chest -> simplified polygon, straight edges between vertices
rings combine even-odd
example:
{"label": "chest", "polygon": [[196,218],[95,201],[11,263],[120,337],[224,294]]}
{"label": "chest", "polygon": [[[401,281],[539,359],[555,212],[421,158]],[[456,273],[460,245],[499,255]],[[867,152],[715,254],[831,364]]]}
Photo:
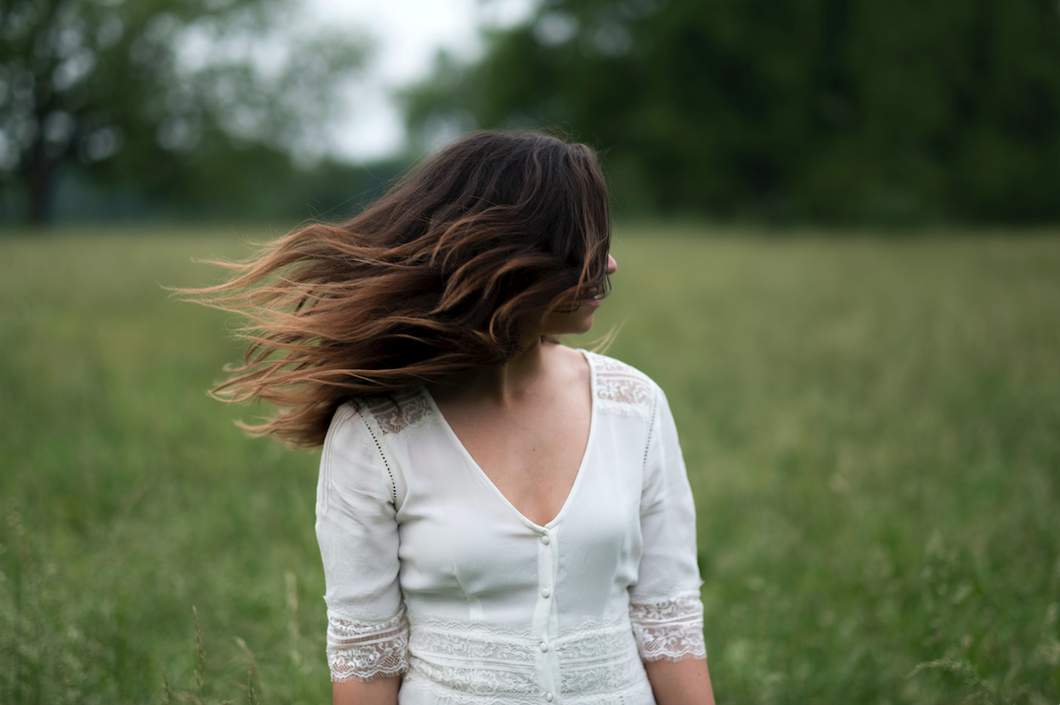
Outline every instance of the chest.
{"label": "chest", "polygon": [[535,524],[544,525],[556,517],[561,510],[576,480],[585,455],[591,428],[592,410],[589,395],[569,390],[557,390],[512,409],[454,407],[442,410],[453,433],[477,467],[518,512]]}
{"label": "chest", "polygon": [[[555,585],[566,607],[579,614],[591,614],[610,599],[611,593],[636,581],[640,552],[639,505],[643,483],[642,468],[646,432],[629,418],[598,417],[592,431],[592,440],[573,484],[553,517],[526,516],[527,507],[511,502],[454,441],[444,426],[434,423],[411,443],[401,465],[408,468],[409,486],[398,516],[400,537],[401,583],[407,596],[427,596],[433,603],[442,599],[471,604],[473,615],[481,602],[487,614],[492,600],[536,603],[541,585]],[[540,541],[546,526],[550,542]]]}

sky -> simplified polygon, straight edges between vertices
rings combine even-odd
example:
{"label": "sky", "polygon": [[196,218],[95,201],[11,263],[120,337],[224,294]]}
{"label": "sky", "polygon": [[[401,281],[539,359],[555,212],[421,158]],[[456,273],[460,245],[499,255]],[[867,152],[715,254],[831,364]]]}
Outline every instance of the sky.
{"label": "sky", "polygon": [[461,60],[471,61],[480,55],[483,48],[479,33],[480,27],[507,27],[525,20],[536,5],[536,0],[299,0],[304,4],[308,22],[327,23],[330,27],[347,26],[353,31],[367,34],[374,41],[375,50],[368,63],[365,80],[358,83],[348,119],[335,130],[333,156],[353,161],[369,161],[395,154],[404,146],[405,138],[402,116],[393,95],[395,90],[428,77],[436,53],[443,48]]}

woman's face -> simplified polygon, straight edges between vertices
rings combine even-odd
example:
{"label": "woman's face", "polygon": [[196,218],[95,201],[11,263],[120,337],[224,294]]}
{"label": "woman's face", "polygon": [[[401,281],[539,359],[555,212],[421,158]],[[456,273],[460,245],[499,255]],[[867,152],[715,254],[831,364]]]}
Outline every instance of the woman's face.
{"label": "woman's face", "polygon": [[[557,335],[580,334],[588,332],[592,328],[594,314],[601,304],[601,300],[596,297],[583,301],[579,307],[573,311],[553,312],[546,321],[542,335]],[[612,275],[617,269],[617,262],[612,256],[608,255],[607,275]]]}

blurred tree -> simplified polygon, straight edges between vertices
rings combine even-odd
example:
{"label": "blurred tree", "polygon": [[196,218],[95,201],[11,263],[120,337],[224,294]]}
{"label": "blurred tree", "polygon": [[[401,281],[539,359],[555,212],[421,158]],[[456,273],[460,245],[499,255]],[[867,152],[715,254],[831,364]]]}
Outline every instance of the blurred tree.
{"label": "blurred tree", "polygon": [[406,93],[410,133],[423,147],[452,132],[475,128],[557,125],[605,149],[617,205],[629,211],[689,211],[723,217],[750,217],[780,220],[907,222],[948,219],[1018,222],[1060,219],[1060,17],[1052,0],[1005,3],[994,0],[568,0],[544,0],[527,24],[488,35],[483,59],[465,67],[442,55],[430,80]]}
{"label": "blurred tree", "polygon": [[221,199],[237,191],[247,169],[264,164],[275,166],[285,152],[299,158],[321,151],[322,129],[343,103],[335,99],[336,84],[350,77],[363,62],[367,45],[362,38],[323,34],[301,35],[290,31],[292,16],[283,0],[10,0],[0,5],[0,183],[26,195],[28,219],[39,223],[47,219],[57,177],[66,165],[76,165],[97,182],[133,182],[147,193],[164,193],[170,197],[207,197]]}

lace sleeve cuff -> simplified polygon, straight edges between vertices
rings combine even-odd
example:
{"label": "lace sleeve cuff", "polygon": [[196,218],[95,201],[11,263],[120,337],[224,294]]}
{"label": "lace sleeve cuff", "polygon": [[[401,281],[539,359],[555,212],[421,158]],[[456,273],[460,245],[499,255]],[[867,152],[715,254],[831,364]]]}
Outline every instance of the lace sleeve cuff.
{"label": "lace sleeve cuff", "polygon": [[641,657],[645,661],[667,660],[678,661],[687,658],[706,659],[706,653],[703,635],[703,606],[698,594],[641,603],[634,602],[630,606],[630,616],[635,637]]}
{"label": "lace sleeve cuff", "polygon": [[405,611],[403,607],[394,617],[383,622],[365,622],[353,620],[336,610],[328,609],[327,656],[333,682],[345,682],[355,679],[366,681],[406,673],[408,666],[408,625]]}

